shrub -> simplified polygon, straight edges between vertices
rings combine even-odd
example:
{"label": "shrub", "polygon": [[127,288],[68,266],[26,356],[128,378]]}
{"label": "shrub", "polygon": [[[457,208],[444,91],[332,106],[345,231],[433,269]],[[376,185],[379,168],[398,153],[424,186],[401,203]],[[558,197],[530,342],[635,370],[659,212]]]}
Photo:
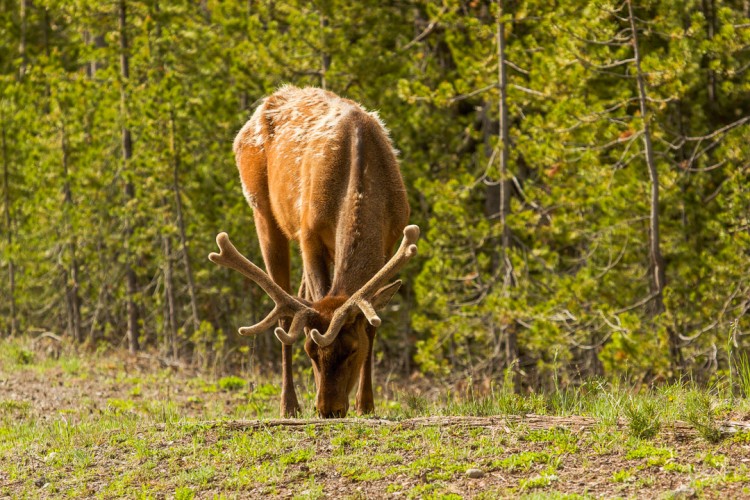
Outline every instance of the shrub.
{"label": "shrub", "polygon": [[629,429],[633,436],[643,439],[650,439],[656,436],[661,427],[660,412],[656,401],[652,399],[631,399],[624,409],[624,413],[627,420]]}
{"label": "shrub", "polygon": [[220,388],[225,391],[236,391],[241,389],[246,386],[246,381],[240,377],[232,376],[228,376],[220,379],[218,383]]}
{"label": "shrub", "polygon": [[711,396],[707,393],[693,388],[688,394],[685,400],[683,418],[695,428],[703,438],[710,442],[715,443],[721,440],[722,436],[721,430],[715,420],[712,405]]}

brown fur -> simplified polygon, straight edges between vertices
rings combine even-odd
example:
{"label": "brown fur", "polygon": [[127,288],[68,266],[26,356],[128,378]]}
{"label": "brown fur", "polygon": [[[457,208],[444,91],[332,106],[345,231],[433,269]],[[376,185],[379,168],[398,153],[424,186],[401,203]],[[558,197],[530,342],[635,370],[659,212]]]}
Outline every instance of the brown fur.
{"label": "brown fur", "polygon": [[[255,223],[266,268],[272,279],[290,293],[289,240],[299,241],[304,269],[302,293],[317,313],[306,327],[325,331],[336,308],[361,287],[384,265],[408,220],[410,211],[396,156],[386,130],[378,118],[353,102],[321,89],[284,87],[263,102],[235,139],[234,150],[244,193],[254,212]],[[356,405],[358,413],[370,413],[374,407],[371,378],[372,347],[375,331],[359,313],[347,323],[331,346],[321,348],[308,338],[304,348],[312,360],[317,388],[316,406],[321,416],[344,416],[348,409],[348,396],[359,377]],[[299,409],[291,377],[291,346],[283,345],[282,415],[294,415]]]}

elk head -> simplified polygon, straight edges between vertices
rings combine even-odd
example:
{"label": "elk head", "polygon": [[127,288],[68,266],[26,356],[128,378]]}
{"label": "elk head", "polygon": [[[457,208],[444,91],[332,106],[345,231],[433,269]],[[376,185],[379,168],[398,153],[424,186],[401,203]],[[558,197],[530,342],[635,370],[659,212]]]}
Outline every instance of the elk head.
{"label": "elk head", "polygon": [[238,252],[225,233],[220,233],[216,239],[221,253],[210,253],[209,258],[212,262],[237,271],[258,284],[275,302],[275,307],[265,318],[255,325],[238,329],[240,335],[253,335],[265,331],[282,318],[292,318],[289,332],[278,326],[273,332],[282,344],[291,345],[304,334],[306,338],[305,349],[312,361],[317,389],[316,404],[319,415],[325,418],[345,416],[349,408],[348,398],[366,360],[370,356],[375,329],[382,323],[377,311],[386,305],[402,284],[400,280],[386,284],[417,251],[416,243],[419,237],[419,228],[414,224],[403,229],[404,237],[396,253],[373,277],[351,296],[327,296],[317,302],[310,302],[298,297],[294,297],[281,288],[264,272]]}

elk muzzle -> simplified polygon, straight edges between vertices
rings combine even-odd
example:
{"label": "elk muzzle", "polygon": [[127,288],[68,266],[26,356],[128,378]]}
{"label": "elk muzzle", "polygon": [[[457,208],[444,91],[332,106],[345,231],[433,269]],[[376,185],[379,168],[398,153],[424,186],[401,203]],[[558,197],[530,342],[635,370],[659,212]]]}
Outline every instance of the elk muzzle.
{"label": "elk muzzle", "polygon": [[318,413],[321,418],[342,418],[346,416],[348,411],[349,406],[348,402],[334,402],[330,404],[318,404],[317,407]]}

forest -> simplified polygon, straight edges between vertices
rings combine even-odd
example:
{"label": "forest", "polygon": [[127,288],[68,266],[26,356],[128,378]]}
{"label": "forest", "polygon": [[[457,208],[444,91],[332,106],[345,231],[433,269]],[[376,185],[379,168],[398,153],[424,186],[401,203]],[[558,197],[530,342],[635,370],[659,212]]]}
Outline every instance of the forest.
{"label": "forest", "polygon": [[[246,0],[0,0],[0,335],[19,339],[51,335],[90,351],[114,348],[145,351],[223,373],[241,364],[261,373],[273,373],[279,362],[279,343],[271,333],[242,339],[236,328],[261,320],[274,305],[256,285],[208,261],[217,233],[224,230],[251,261],[262,264],[251,209],[243,197],[231,142],[263,98],[284,84],[323,87],[379,112],[396,147],[411,206],[411,222],[423,228],[418,255],[401,273],[404,285],[386,313],[375,346],[375,372],[453,379],[494,380],[511,372],[521,386],[536,389],[598,377],[650,384],[686,378],[704,383],[738,373],[750,342],[750,0],[640,0],[610,1],[470,0],[302,1]],[[299,251],[294,251],[293,280],[300,280]],[[300,367],[309,364],[301,347],[293,354]]]}

